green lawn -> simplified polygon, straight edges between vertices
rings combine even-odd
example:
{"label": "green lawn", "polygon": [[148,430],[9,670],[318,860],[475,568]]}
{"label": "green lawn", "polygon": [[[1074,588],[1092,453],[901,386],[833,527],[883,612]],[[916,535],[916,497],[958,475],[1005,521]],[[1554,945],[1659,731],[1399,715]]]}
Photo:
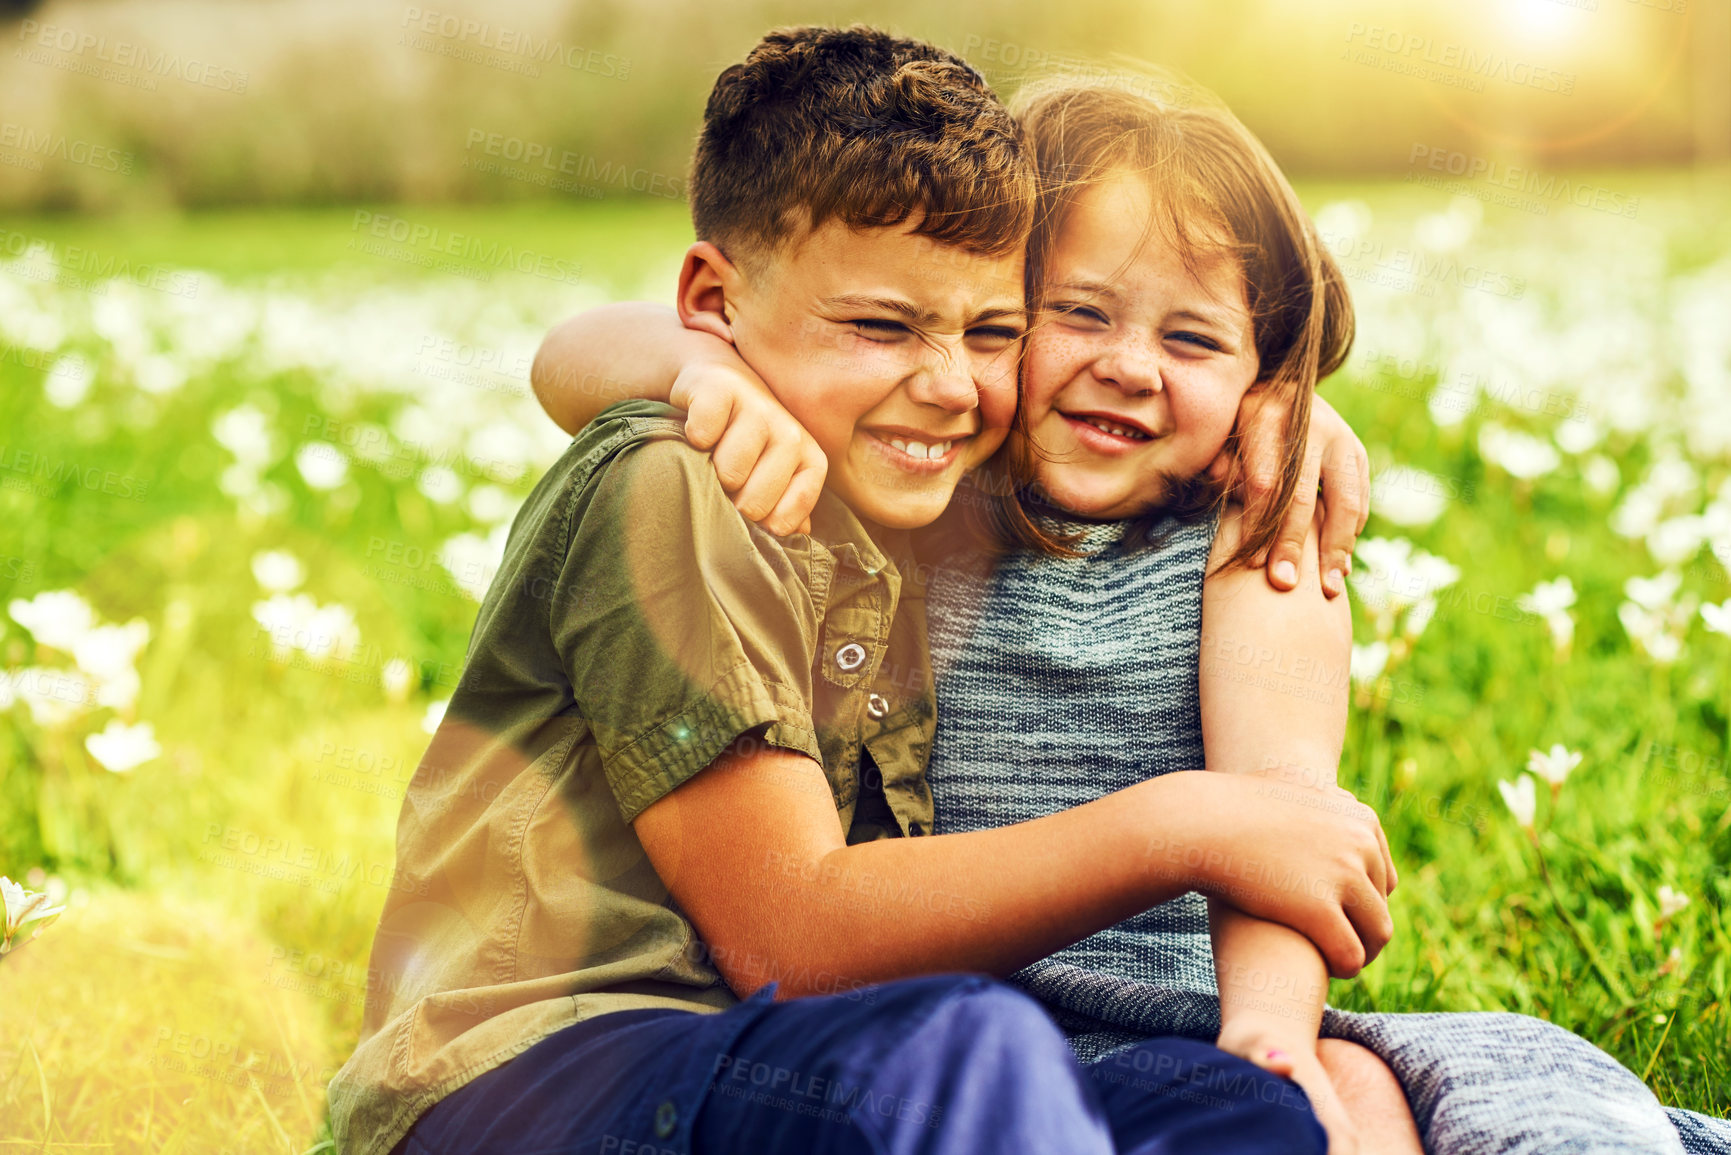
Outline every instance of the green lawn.
{"label": "green lawn", "polygon": [[[0,600],[74,589],[106,623],[143,622],[149,634],[129,663],[73,654],[0,617],[0,873],[69,895],[61,921],[5,962],[8,1030],[0,1034],[0,1140],[158,1151],[303,1150],[319,1140],[324,1082],[358,1032],[368,944],[388,881],[400,790],[424,747],[427,708],[449,696],[484,580],[500,531],[559,444],[523,390],[527,357],[547,324],[587,301],[668,292],[687,231],[681,203],[565,206],[329,209],[148,218],[0,220],[0,231],[53,246],[0,268]],[[1335,984],[1336,1005],[1387,1010],[1521,1010],[1578,1030],[1644,1076],[1665,1103],[1731,1112],[1731,779],[1731,643],[1695,611],[1731,597],[1715,548],[1731,561],[1731,443],[1703,398],[1731,294],[1731,247],[1721,186],[1682,176],[1604,175],[1596,183],[1642,198],[1633,220],[1563,205],[1525,210],[1410,185],[1315,185],[1305,195],[1345,265],[1360,307],[1358,354],[1325,390],[1374,451],[1381,508],[1366,536],[1404,539],[1458,567],[1427,626],[1383,630],[1395,652],[1359,692],[1341,777],[1381,810],[1402,872],[1395,943],[1358,982]],[[1554,801],[1539,782],[1535,844],[1497,791],[1554,742],[1584,755]],[[161,752],[122,774],[107,770],[86,741],[114,721],[150,725]],[[1568,650],[1517,599],[1563,575],[1577,594]],[[1647,644],[1632,641],[1626,583],[1671,569],[1678,589],[1637,587]],[[1437,386],[1477,380],[1464,407],[1426,406]],[[1360,588],[1357,636],[1378,642],[1374,590]],[[301,581],[276,580],[268,550],[293,554]],[[1662,885],[1690,901],[1662,920]],[[1559,426],[1578,406],[1596,428]]]}

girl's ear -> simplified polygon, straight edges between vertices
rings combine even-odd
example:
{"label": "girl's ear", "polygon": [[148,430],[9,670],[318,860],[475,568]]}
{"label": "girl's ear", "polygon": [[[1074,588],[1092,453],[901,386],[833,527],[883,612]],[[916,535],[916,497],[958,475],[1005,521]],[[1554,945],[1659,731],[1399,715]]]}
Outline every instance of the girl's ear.
{"label": "girl's ear", "polygon": [[687,328],[708,333],[733,344],[732,324],[736,311],[735,300],[743,284],[739,269],[710,241],[698,241],[687,250],[680,273],[676,306],[681,321]]}

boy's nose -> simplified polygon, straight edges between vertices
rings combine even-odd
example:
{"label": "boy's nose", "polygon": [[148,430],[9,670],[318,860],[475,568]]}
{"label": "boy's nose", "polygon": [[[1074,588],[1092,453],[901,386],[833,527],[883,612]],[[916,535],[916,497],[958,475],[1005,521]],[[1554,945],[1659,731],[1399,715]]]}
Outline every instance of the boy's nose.
{"label": "boy's nose", "polygon": [[978,407],[978,390],[966,360],[944,351],[936,354],[915,374],[909,389],[910,395],[916,402],[933,405],[954,412],[963,412]]}

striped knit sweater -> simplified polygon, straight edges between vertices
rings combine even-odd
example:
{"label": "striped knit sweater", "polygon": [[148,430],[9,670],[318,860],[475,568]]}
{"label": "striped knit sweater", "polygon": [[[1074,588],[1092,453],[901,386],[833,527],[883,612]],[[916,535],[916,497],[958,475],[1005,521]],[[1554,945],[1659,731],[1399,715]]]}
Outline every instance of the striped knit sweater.
{"label": "striped knit sweater", "polygon": [[[1156,529],[1156,545],[1131,549],[1131,523],[1053,522],[1056,529],[1081,531],[1084,557],[1064,560],[1013,553],[986,573],[974,556],[936,570],[930,588],[930,640],[940,717],[928,771],[935,804],[935,834],[986,829],[1059,812],[1162,773],[1204,767],[1197,683],[1202,583],[1215,526],[1212,518],[1187,524],[1169,520]],[[1012,980],[1046,1002],[1084,1060],[1121,1041],[1125,1000],[1154,1001],[1148,1018],[1208,1040],[1218,1032],[1218,1007],[1205,899],[1192,892],[1123,921],[1012,975]]]}

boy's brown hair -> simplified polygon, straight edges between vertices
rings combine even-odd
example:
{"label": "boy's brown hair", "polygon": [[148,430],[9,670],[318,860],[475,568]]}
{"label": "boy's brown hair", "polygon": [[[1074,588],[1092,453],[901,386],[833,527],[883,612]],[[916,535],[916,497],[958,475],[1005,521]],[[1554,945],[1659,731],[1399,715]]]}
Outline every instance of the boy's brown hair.
{"label": "boy's brown hair", "polygon": [[847,28],[793,27],[770,32],[738,63],[723,71],[712,89],[691,170],[689,189],[695,233],[747,267],[834,218],[854,228],[897,226],[913,218],[917,234],[976,253],[997,256],[1023,248],[1033,221],[1038,191],[1032,161],[1015,120],[978,73],[957,56],[932,45],[861,26]]}
{"label": "boy's brown hair", "polygon": [[[1030,313],[1038,316],[1045,270],[1062,223],[1081,192],[1119,171],[1145,175],[1157,205],[1150,229],[1161,229],[1192,268],[1219,254],[1232,260],[1244,276],[1260,370],[1251,391],[1290,405],[1276,494],[1257,518],[1243,526],[1240,546],[1222,568],[1256,562],[1274,542],[1296,489],[1302,465],[1314,386],[1343,363],[1354,336],[1354,314],[1343,276],[1278,166],[1254,135],[1224,108],[1208,102],[1203,94],[1166,80],[1159,98],[1106,82],[1059,82],[1032,86],[1020,93],[1014,104],[1033,146],[1041,179],[1041,202],[1029,245],[1026,280]],[[1031,463],[1025,457],[1011,466],[1022,484],[999,487],[988,518],[998,540],[1058,554],[1074,552],[1028,517],[1042,505],[1031,483]],[[1202,477],[1181,480],[1155,517],[1198,515],[1221,503],[1237,478],[1217,484]],[[1234,428],[1226,447],[1236,451],[1240,431]]]}

